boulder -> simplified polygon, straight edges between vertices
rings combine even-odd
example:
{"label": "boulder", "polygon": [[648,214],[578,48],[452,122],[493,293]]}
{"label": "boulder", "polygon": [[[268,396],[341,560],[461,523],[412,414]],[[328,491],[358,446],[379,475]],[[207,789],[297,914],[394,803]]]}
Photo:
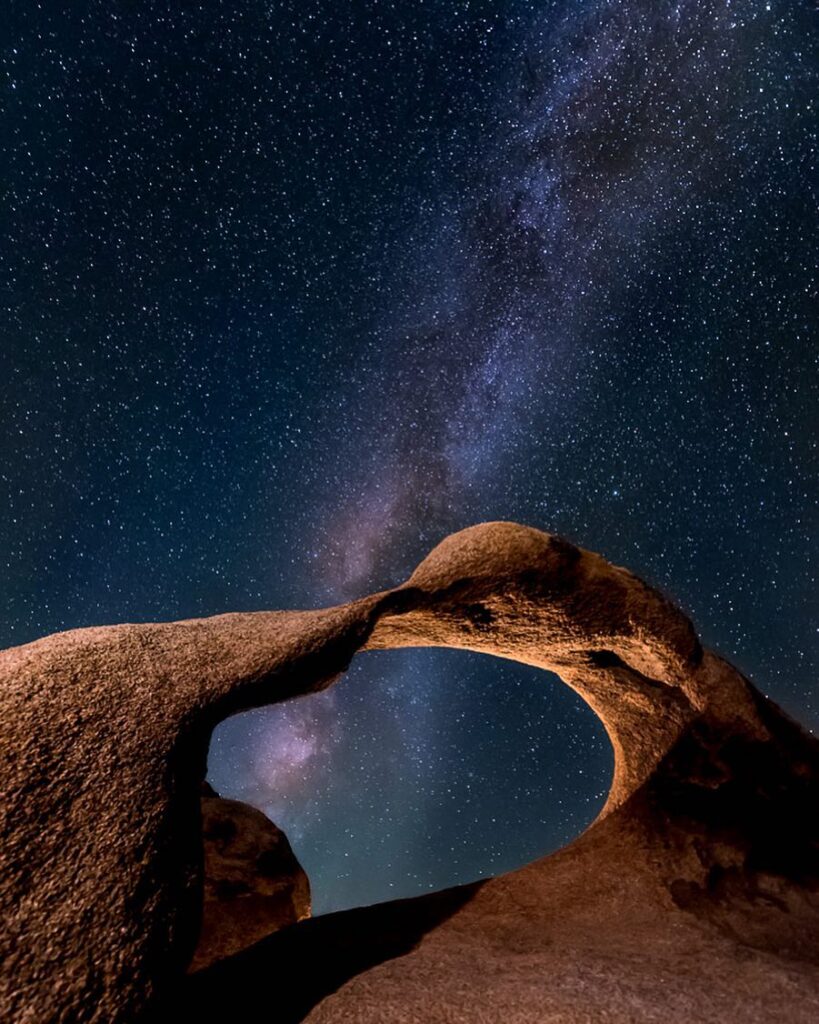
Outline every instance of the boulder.
{"label": "boulder", "polygon": [[204,852],[204,886],[201,930],[189,970],[196,971],[236,953],[278,930],[310,916],[311,908],[309,882],[284,833],[260,811],[242,802],[222,798],[205,784],[201,801]]}

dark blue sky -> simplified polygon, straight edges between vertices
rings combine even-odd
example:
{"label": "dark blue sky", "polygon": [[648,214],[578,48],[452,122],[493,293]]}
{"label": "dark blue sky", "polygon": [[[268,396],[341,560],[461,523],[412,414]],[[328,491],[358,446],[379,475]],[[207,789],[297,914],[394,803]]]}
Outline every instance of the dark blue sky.
{"label": "dark blue sky", "polygon": [[[631,568],[668,592],[695,620],[704,638],[812,729],[819,725],[816,679],[816,120],[819,14],[812,0],[613,0],[235,3],[16,3],[5,16],[2,43],[2,221],[0,271],[4,517],[1,522],[3,645],[86,624],[180,618],[231,610],[328,604],[398,582],[445,533],[483,519],[513,519],[563,534]],[[598,723],[564,686],[523,668],[451,652],[367,654],[329,695],[226,722],[212,748],[211,775],[220,790],[257,802],[288,831],[313,880],[320,910],[422,890],[510,867],[567,841],[600,807],[611,759]]]}

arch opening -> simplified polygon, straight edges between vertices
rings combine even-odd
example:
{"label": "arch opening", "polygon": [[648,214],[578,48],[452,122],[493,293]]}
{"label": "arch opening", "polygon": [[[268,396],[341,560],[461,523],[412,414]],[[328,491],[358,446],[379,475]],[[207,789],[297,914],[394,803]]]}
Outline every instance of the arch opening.
{"label": "arch opening", "polygon": [[613,775],[613,751],[603,723],[577,694],[552,673],[525,664],[462,649],[423,647],[364,652],[329,690],[234,716],[219,724],[211,738],[208,779],[219,794],[257,807],[284,831],[311,882],[315,915],[434,891],[503,873],[561,848],[585,830],[604,805]]}

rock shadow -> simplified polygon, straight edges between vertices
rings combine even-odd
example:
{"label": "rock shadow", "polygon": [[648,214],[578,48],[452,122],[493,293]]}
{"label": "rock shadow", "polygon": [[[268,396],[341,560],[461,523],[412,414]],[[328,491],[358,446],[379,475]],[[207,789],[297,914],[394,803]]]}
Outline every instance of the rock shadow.
{"label": "rock shadow", "polygon": [[238,1021],[259,1019],[261,1008],[266,1008],[278,1024],[298,1024],[318,1003],[355,976],[383,962],[408,954],[424,937],[469,902],[485,883],[481,881],[427,895],[338,912],[307,920],[279,931],[239,954],[186,978],[165,1018],[169,1020],[193,1019],[200,1024],[224,1024],[225,1020]]}

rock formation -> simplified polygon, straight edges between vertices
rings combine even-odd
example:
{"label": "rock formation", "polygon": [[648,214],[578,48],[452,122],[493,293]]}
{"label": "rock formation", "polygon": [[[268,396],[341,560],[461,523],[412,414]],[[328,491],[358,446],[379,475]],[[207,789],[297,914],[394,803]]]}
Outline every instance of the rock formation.
{"label": "rock formation", "polygon": [[13,1021],[154,1021],[178,996],[198,931],[202,870],[199,792],[211,728],[228,713],[324,688],[361,649],[438,645],[481,651],[550,669],[586,699],[608,730],[616,757],[610,799],[594,826],[564,851],[504,877],[434,896],[316,919],[293,926],[185,982],[181,998],[202,1019],[251,1019],[254,992],[275,1000],[276,1019],[324,1021],[737,1021],[812,1021],[819,1010],[819,746],[727,663],[701,647],[690,623],[666,599],[624,570],[552,536],[512,524],[493,522],[450,536],[432,552],[403,586],[338,608],[312,612],[238,614],[180,623],[116,626],[63,633],[0,654],[2,798],[0,1017]]}
{"label": "rock formation", "polygon": [[204,850],[204,886],[201,931],[189,970],[196,971],[244,949],[272,933],[309,916],[311,908],[309,883],[284,834],[261,812],[241,802],[221,798],[205,783],[201,803]]}

